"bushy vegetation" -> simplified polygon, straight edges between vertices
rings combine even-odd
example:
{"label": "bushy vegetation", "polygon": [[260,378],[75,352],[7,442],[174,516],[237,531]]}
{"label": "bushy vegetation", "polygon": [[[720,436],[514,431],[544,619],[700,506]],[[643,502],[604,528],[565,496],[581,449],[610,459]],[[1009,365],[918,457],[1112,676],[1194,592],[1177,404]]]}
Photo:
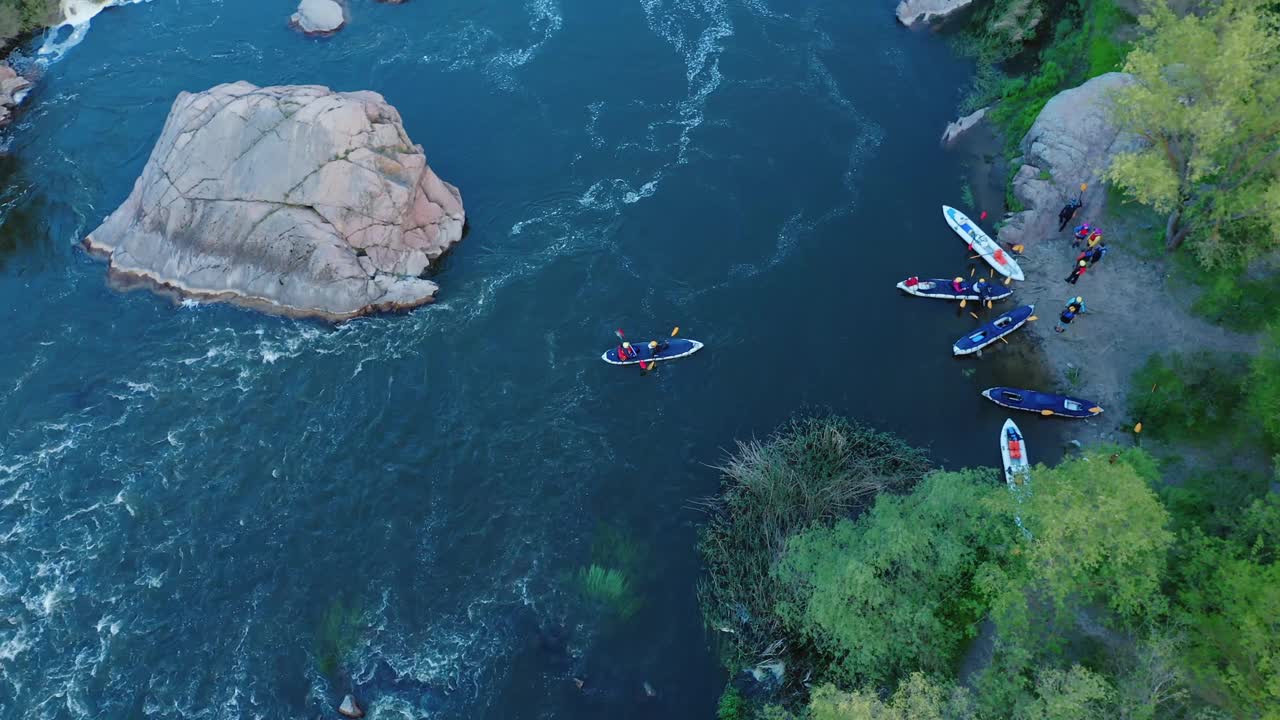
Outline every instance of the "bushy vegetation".
{"label": "bushy vegetation", "polygon": [[1117,29],[1135,20],[1110,0],[1068,0],[1057,15],[1047,40],[1041,47],[1033,71],[1007,76],[1000,69],[1001,63],[1023,52],[1042,27],[1051,23],[1043,7],[1025,0],[1002,0],[991,4],[976,19],[967,46],[976,50],[980,64],[973,90],[965,104],[973,109],[995,103],[990,116],[1003,130],[1010,154],[1016,154],[1017,147],[1049,99],[1062,90],[1079,84],[1088,79],[1120,68],[1129,46],[1117,39]]}
{"label": "bushy vegetation", "polygon": [[792,635],[814,648],[825,666],[824,677],[850,687],[881,686],[917,670],[938,674],[948,670],[988,607],[995,578],[1003,576],[1018,532],[994,472],[931,473],[909,496],[882,495],[868,513],[857,521],[843,520],[830,527],[816,527],[792,537],[776,572],[785,594],[777,609]]}
{"label": "bushy vegetation", "polygon": [[59,20],[60,6],[59,0],[0,0],[0,45],[7,45],[22,34],[46,27]]}
{"label": "bushy vegetation", "polygon": [[1160,439],[1204,444],[1214,442],[1229,434],[1238,436],[1246,399],[1242,383],[1248,368],[1248,360],[1243,356],[1203,351],[1187,354],[1153,355],[1135,374],[1131,383],[1129,402],[1135,419],[1143,423],[1143,432]]}
{"label": "bushy vegetation", "polygon": [[726,663],[734,672],[777,650],[786,633],[775,609],[783,594],[773,568],[793,534],[849,516],[884,491],[902,491],[912,487],[929,468],[925,455],[894,437],[834,417],[814,417],[792,421],[765,441],[741,442],[722,468],[722,494],[706,503],[711,518],[700,536],[699,547],[707,569],[698,591],[706,623],[721,638]]}
{"label": "bushy vegetation", "polygon": [[1260,425],[1271,448],[1280,451],[1280,321],[1271,326],[1263,337],[1260,349],[1252,359],[1250,373],[1245,385],[1248,397],[1248,406],[1253,417]]}
{"label": "bushy vegetation", "polygon": [[1200,316],[1238,332],[1256,332],[1261,330],[1271,321],[1275,319],[1280,308],[1280,285],[1273,279],[1253,280],[1243,277],[1245,267],[1237,265],[1206,271],[1197,269],[1193,278],[1201,287],[1200,294],[1191,307]]}
{"label": "bushy vegetation", "polygon": [[625,574],[619,570],[593,564],[579,569],[575,576],[575,583],[583,596],[616,613],[623,618],[630,617],[638,609],[639,603]]}
{"label": "bushy vegetation", "polygon": [[[1280,688],[1274,681],[1280,645],[1280,502],[1258,482],[1209,513],[1188,497],[1166,504],[1157,462],[1140,449],[1103,448],[1051,468],[1035,467],[1030,493],[1016,506],[1025,532],[1012,521],[1012,497],[995,473],[985,471],[931,472],[908,494],[879,493],[866,513],[795,527],[772,566],[778,635],[791,649],[790,672],[808,678],[809,694],[786,707],[753,707],[734,692],[721,700],[721,717],[824,720],[907,718],[1270,718],[1280,705]],[[989,623],[990,661],[960,687],[955,668],[984,621]],[[1207,493],[1207,480],[1190,482],[1189,492]]]}

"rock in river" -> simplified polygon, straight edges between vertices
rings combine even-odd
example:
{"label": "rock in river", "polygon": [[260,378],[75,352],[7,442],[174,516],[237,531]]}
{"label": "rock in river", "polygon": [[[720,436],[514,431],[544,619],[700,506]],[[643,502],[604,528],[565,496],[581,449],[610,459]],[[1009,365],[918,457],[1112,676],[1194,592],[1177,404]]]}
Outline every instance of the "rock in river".
{"label": "rock in river", "polygon": [[113,274],[143,279],[197,298],[231,301],[276,313],[340,321],[373,312],[409,308],[430,302],[439,287],[425,277],[433,262],[463,235],[464,213],[458,189],[440,179],[427,164],[422,148],[410,142],[397,111],[378,94],[366,91],[341,93],[319,86],[260,87],[239,82],[178,96],[148,162],[125,202],[84,240],[89,250],[108,256]]}
{"label": "rock in river", "polygon": [[346,23],[344,7],[334,0],[301,0],[296,11],[290,18],[290,25],[309,35],[329,35],[338,31]]}

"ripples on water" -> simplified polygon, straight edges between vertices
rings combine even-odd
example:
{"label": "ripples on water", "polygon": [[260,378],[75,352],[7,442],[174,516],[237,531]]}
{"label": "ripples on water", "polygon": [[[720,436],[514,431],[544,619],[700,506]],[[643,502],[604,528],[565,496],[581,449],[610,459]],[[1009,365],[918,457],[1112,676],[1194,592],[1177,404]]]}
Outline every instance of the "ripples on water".
{"label": "ripples on water", "polygon": [[[796,316],[754,319],[742,311],[807,242],[852,219],[887,131],[848,89],[860,72],[834,66],[859,41],[874,71],[911,74],[884,8],[710,0],[647,0],[615,7],[563,0],[386,6],[352,1],[352,24],[329,41],[304,40],[284,27],[291,6],[156,2],[119,8],[36,46],[47,75],[17,127],[5,221],[26,237],[3,252],[7,342],[0,384],[0,717],[312,717],[354,686],[380,717],[703,717],[711,710],[720,679],[698,623],[691,593],[697,570],[687,499],[713,491],[715,479],[704,467],[735,434],[764,431],[813,389],[806,378],[838,377],[833,366],[774,380],[777,398],[746,398],[761,374],[726,351],[645,379],[607,375],[592,362],[618,321],[643,332],[681,322],[739,352],[749,334],[784,331]],[[122,200],[144,162],[174,93],[242,77],[258,83],[315,82],[387,93],[441,175],[461,186],[475,231],[444,265],[441,302],[407,316],[364,320],[335,329],[106,289],[101,266],[73,250],[76,241]],[[661,577],[646,588],[649,608],[629,627],[618,628],[584,608],[565,586],[599,519],[627,526],[660,557]],[[322,612],[336,596],[362,599],[366,628],[341,680],[317,670],[313,637]],[[820,136],[829,155],[803,175],[769,149],[774,142],[805,143]],[[699,218],[749,213],[751,228],[703,234]],[[772,188],[758,181],[757,162],[781,163]],[[592,679],[586,695],[573,691],[566,678],[585,673]],[[799,268],[789,284],[820,283],[820,273]],[[662,691],[655,701],[639,697],[643,678]],[[696,195],[707,208],[678,205]]]}

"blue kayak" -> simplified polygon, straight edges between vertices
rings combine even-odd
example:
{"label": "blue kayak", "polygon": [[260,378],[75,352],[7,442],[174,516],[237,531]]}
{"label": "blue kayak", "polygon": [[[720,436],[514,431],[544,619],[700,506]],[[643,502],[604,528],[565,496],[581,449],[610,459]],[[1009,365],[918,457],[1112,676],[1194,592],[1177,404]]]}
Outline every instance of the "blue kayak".
{"label": "blue kayak", "polygon": [[633,344],[632,349],[636,351],[636,355],[625,360],[619,359],[619,347],[612,348],[603,354],[602,358],[605,362],[616,365],[636,365],[642,360],[646,362],[656,362],[676,359],[693,354],[702,348],[703,343],[696,341],[678,338],[665,341],[668,345],[655,355],[649,351],[648,341]]}
{"label": "blue kayak", "polygon": [[956,341],[953,346],[953,351],[956,356],[975,353],[997,341],[1001,338],[1015,331],[1026,323],[1035,310],[1033,305],[1022,306],[1003,314]]}
{"label": "blue kayak", "polygon": [[953,289],[952,280],[946,279],[926,279],[910,278],[896,285],[899,289],[913,296],[952,300],[987,300],[998,301],[1009,297],[1013,294],[1013,290],[998,283],[987,281],[981,297],[973,288],[973,283],[969,281],[962,281],[959,293]]}
{"label": "blue kayak", "polygon": [[983,391],[983,396],[1001,406],[1014,409],[1079,419],[1092,417],[1103,412],[1102,408],[1090,401],[1063,395],[1005,387],[994,387]]}

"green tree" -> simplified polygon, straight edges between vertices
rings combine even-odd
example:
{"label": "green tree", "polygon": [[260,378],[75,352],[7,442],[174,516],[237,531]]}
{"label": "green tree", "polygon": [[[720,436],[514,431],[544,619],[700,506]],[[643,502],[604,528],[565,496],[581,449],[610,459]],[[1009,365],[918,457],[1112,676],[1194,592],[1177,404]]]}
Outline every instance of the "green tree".
{"label": "green tree", "polygon": [[1173,537],[1167,529],[1169,516],[1144,478],[1126,457],[1096,453],[1062,463],[1053,469],[1037,468],[1033,475],[1033,491],[1021,510],[1024,524],[1035,538],[1030,545],[1029,569],[1035,582],[1047,590],[1060,609],[1069,602],[1100,601],[1123,618],[1132,620],[1161,613],[1166,605],[1160,587]]}
{"label": "green tree", "polygon": [[1226,539],[1208,537],[1196,530],[1187,534],[1180,557],[1180,615],[1188,630],[1187,666],[1203,697],[1240,718],[1280,719],[1280,565],[1276,562],[1280,547],[1280,499],[1273,494],[1257,502],[1245,513],[1235,535]]}
{"label": "green tree", "polygon": [[977,621],[987,612],[986,577],[1003,573],[1001,566],[1019,534],[1009,511],[1008,494],[987,471],[933,472],[908,496],[880,495],[872,509],[856,522],[844,520],[831,527],[816,527],[791,539],[777,571],[786,599],[778,605],[778,612],[793,633],[811,643],[830,662],[828,673],[852,686],[890,682],[915,670],[946,673],[965,641],[974,634]]}
{"label": "green tree", "polygon": [[1249,377],[1245,384],[1250,411],[1262,428],[1273,448],[1280,449],[1280,322],[1269,327],[1259,350],[1251,361]]}
{"label": "green tree", "polygon": [[1275,14],[1266,9],[1269,0],[1222,0],[1206,12],[1178,15],[1162,0],[1148,0],[1149,13],[1139,19],[1147,33],[1129,54],[1124,69],[1137,79],[1116,96],[1116,115],[1122,126],[1138,134],[1148,144],[1142,149],[1116,156],[1107,177],[1137,200],[1167,215],[1165,242],[1171,251],[1191,237],[1194,252],[1209,267],[1222,266],[1250,258],[1280,242],[1280,105],[1280,35]]}
{"label": "green tree", "polygon": [[1115,714],[1110,702],[1114,691],[1103,677],[1077,664],[1065,671],[1049,668],[1039,672],[1035,685],[1036,700],[1019,717],[1028,720],[1101,720],[1113,718]]}
{"label": "green tree", "polygon": [[911,674],[887,701],[882,701],[873,689],[844,693],[830,684],[821,686],[810,695],[809,720],[962,720],[975,717],[971,701],[967,691],[947,683],[937,682],[917,671]]}

